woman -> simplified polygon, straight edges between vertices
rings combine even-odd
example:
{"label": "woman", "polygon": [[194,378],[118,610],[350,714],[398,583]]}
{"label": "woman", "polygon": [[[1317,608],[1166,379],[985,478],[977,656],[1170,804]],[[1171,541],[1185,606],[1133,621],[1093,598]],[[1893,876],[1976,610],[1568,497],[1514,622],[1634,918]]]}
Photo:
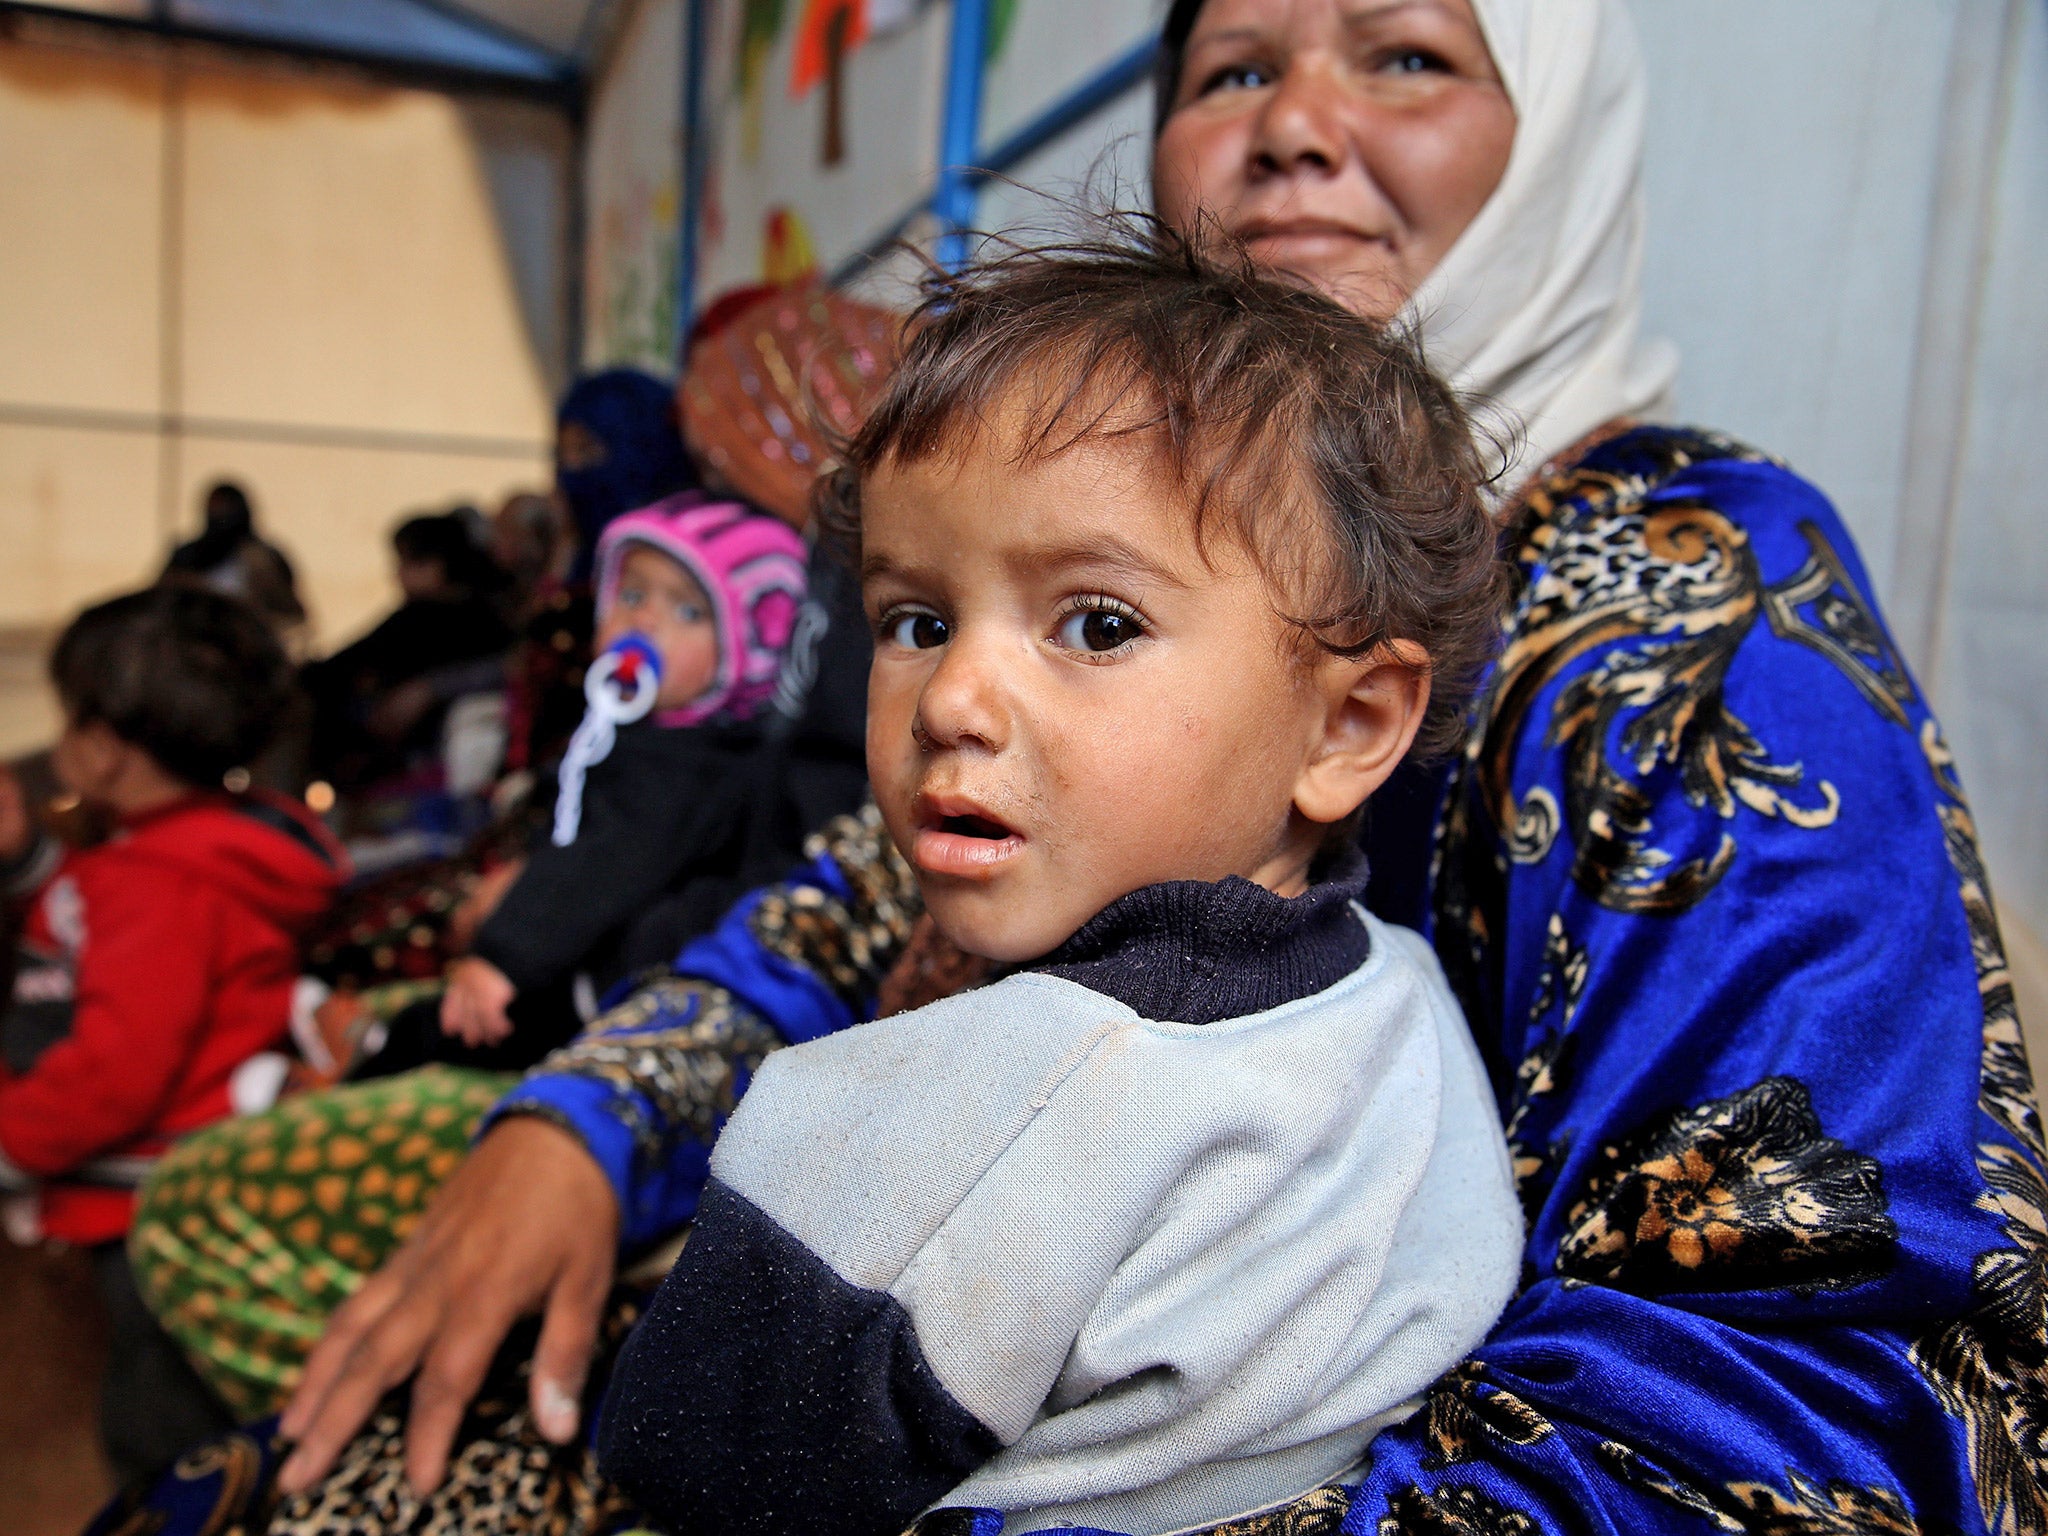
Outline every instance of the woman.
{"label": "woman", "polygon": [[[1426,0],[1339,10],[1333,0],[1180,0],[1169,19],[1155,179],[1162,214],[1187,228],[1202,216],[1369,313],[1411,308],[1441,366],[1510,407],[1526,432],[1503,474],[1504,547],[1517,579],[1496,674],[1435,806],[1432,855],[1379,803],[1374,903],[1428,922],[1495,1074],[1529,1216],[1525,1287],[1483,1349],[1376,1443],[1368,1477],[1228,1528],[1233,1534],[1331,1532],[2042,1530],[2044,1177],[2038,1119],[1970,821],[1940,736],[1878,621],[1853,549],[1826,500],[1787,471],[1718,438],[1626,424],[1658,405],[1671,367],[1636,340],[1641,76],[1617,0]],[[808,872],[729,919],[726,943],[526,1082],[392,1263],[359,1291],[317,1349],[284,1426],[301,1440],[284,1485],[311,1487],[386,1388],[415,1373],[405,1461],[416,1486],[440,1484],[454,1432],[511,1317],[542,1309],[530,1400],[546,1438],[571,1445],[618,1237],[641,1243],[688,1214],[703,1140],[754,1052],[860,1017],[909,932],[900,865],[869,827],[839,825]],[[804,981],[770,1011],[743,940]],[[929,1535],[994,1527],[945,1511],[919,1522]]]}

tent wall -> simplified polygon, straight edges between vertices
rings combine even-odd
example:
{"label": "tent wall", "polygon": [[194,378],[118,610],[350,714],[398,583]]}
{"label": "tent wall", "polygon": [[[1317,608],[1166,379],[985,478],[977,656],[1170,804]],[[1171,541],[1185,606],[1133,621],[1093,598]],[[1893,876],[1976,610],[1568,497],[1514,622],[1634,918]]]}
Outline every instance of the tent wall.
{"label": "tent wall", "polygon": [[175,535],[193,527],[205,483],[225,474],[248,484],[265,525],[296,560],[321,643],[347,637],[393,599],[384,533],[404,513],[545,483],[563,340],[564,205],[571,132],[551,109],[379,86],[340,71],[262,64],[191,48],[16,34],[0,49],[0,327],[0,639],[0,748],[27,745],[48,729],[48,701],[20,682],[52,628],[83,602],[149,578]]}

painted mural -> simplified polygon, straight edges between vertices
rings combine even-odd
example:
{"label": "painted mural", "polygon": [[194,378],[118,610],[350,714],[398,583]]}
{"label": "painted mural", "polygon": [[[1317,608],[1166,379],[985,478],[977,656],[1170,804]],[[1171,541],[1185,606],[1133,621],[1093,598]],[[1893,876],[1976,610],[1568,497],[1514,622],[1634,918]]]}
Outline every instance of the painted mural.
{"label": "painted mural", "polygon": [[677,245],[682,196],[681,92],[684,13],[683,0],[641,0],[628,24],[613,65],[594,101],[587,154],[586,326],[584,360],[587,366],[631,365],[667,376],[675,371],[677,351]]}

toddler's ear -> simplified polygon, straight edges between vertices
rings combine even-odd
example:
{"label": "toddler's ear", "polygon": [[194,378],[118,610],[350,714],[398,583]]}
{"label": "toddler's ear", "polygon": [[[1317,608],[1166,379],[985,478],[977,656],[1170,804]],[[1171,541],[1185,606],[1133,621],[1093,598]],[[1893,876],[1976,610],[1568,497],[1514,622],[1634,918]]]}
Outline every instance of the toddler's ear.
{"label": "toddler's ear", "polygon": [[1294,791],[1294,807],[1310,822],[1329,825],[1348,816],[1384,783],[1407,752],[1423,722],[1431,692],[1428,654],[1411,641],[1396,641],[1362,658],[1323,655],[1315,664],[1312,684],[1323,701],[1323,728],[1302,769]]}

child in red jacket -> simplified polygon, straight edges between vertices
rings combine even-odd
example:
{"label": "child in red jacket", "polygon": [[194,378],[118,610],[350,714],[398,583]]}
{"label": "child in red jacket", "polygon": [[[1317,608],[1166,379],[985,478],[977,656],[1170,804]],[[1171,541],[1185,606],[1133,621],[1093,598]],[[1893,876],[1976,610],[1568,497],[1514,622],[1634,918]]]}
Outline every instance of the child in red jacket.
{"label": "child in red jacket", "polygon": [[[165,1363],[147,1361],[157,1335],[134,1297],[122,1248],[140,1176],[173,1139],[239,1109],[263,1107],[277,1083],[249,1064],[284,1040],[297,967],[297,933],[328,904],[346,865],[322,826],[290,800],[222,787],[267,744],[292,688],[288,662],[264,623],[242,603],[201,589],[155,588],[89,608],[59,638],[50,669],[66,721],[53,757],[63,787],[118,825],[106,844],[64,856],[35,835],[15,780],[0,782],[0,850],[14,895],[34,893],[18,949],[12,1003],[0,1024],[0,1181],[16,1236],[26,1227],[90,1250],[115,1325],[106,1399],[131,1418],[149,1393],[121,1377],[136,1367],[161,1377]],[[139,1449],[102,1414],[116,1462],[137,1471],[158,1455]]]}

